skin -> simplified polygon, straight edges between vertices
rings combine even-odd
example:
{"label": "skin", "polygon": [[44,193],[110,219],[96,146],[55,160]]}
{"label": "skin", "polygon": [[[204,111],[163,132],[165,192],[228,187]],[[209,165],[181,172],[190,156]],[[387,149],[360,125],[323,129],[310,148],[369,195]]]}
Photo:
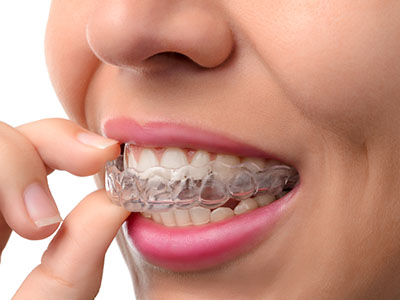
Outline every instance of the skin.
{"label": "skin", "polygon": [[[305,299],[400,299],[400,229],[399,216],[400,130],[400,39],[400,2],[395,0],[347,1],[343,0],[327,1],[191,1],[79,0],[53,0],[46,38],[46,56],[51,79],[61,102],[72,120],[85,128],[101,134],[101,121],[110,116],[129,116],[144,124],[150,121],[173,121],[217,132],[278,155],[297,168],[302,179],[298,196],[274,231],[273,238],[267,239],[250,252],[226,265],[205,271],[186,274],[168,272],[150,265],[133,253],[124,252],[132,274],[138,299]],[[41,237],[50,235],[54,228],[40,234],[28,232],[27,236]],[[125,238],[119,235],[120,245],[126,250]],[[182,56],[167,56],[164,52],[176,52]],[[93,283],[95,294],[99,281]]]}

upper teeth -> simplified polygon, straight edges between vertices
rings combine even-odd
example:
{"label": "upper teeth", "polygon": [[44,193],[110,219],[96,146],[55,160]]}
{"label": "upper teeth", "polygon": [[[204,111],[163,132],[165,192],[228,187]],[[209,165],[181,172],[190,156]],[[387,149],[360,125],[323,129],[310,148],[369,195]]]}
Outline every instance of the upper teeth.
{"label": "upper teeth", "polygon": [[[161,156],[157,158],[156,151],[150,148],[143,148],[139,151],[133,147],[136,147],[131,145],[125,149],[125,167],[133,168],[141,172],[143,172],[140,177],[145,179],[150,177],[153,175],[154,169],[147,173],[146,170],[158,166],[169,169],[178,169],[185,166],[191,166],[195,168],[190,169],[190,177],[196,180],[204,178],[210,170],[209,167],[209,163],[211,160],[210,153],[202,150],[196,151],[191,160],[190,163],[186,153],[181,148],[167,148],[162,152]],[[262,169],[268,165],[278,165],[279,162],[272,160],[266,160],[259,158],[242,158],[232,155],[218,154],[214,157],[216,162],[220,162],[223,164],[217,164],[212,171],[217,174],[220,178],[225,179],[231,175],[231,168],[228,166],[237,166],[244,162],[252,163],[259,168]],[[164,171],[162,176],[166,179],[181,180],[187,174],[181,173],[175,173],[171,175],[171,172]],[[170,176],[176,176],[173,178]]]}
{"label": "upper teeth", "polygon": [[162,157],[161,158],[160,164],[162,167],[171,168],[175,168],[175,169],[188,165],[188,161],[186,156],[182,150],[177,148],[167,148],[163,153]]}
{"label": "upper teeth", "polygon": [[[268,204],[275,200],[274,196],[281,193],[289,180],[291,187],[299,180],[296,170],[288,166],[282,165],[277,161],[258,158],[241,158],[237,156],[222,154],[213,154],[200,150],[194,153],[177,148],[167,148],[163,150],[148,148],[140,148],[128,143],[125,147],[124,156],[106,164],[106,188],[113,201],[131,211],[144,211],[156,213],[153,219],[171,226],[175,223],[180,226],[184,226],[190,222],[194,224],[203,224],[246,212]],[[236,201],[241,201],[233,210],[228,207],[221,207],[231,198],[230,206]],[[176,220],[171,217],[171,211],[178,210],[175,214]]]}

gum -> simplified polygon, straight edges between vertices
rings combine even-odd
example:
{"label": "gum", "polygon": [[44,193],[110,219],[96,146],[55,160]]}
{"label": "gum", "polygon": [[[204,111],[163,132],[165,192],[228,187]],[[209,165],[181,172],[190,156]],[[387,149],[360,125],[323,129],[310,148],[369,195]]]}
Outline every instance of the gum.
{"label": "gum", "polygon": [[[123,207],[129,211],[136,212],[163,212],[174,208],[179,209],[188,209],[194,206],[199,206],[211,209],[221,206],[231,198],[240,201],[258,195],[266,193],[279,196],[287,190],[293,188],[299,179],[297,171],[292,167],[284,165],[277,165],[262,169],[250,162],[243,163],[236,166],[230,166],[218,161],[210,161],[207,165],[197,168],[189,165],[176,169],[172,169],[161,167],[154,167],[141,172],[133,168],[123,168],[128,165],[122,154],[115,160],[106,163],[105,172],[106,190],[112,202]],[[202,178],[194,177],[190,174],[201,174],[205,174]]]}

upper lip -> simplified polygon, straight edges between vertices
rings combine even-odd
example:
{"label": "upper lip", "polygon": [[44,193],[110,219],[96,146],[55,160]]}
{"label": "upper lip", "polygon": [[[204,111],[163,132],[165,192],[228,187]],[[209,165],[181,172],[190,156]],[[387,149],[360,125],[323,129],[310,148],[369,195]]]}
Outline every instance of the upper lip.
{"label": "upper lip", "polygon": [[102,134],[107,137],[125,143],[130,142],[139,146],[146,147],[177,147],[203,150],[211,152],[229,154],[246,157],[260,157],[270,159],[282,160],[272,153],[268,153],[258,148],[235,140],[229,137],[185,124],[180,124],[168,122],[149,122],[144,125],[141,125],[133,119],[123,117],[118,118],[110,118],[105,120],[102,125]]}

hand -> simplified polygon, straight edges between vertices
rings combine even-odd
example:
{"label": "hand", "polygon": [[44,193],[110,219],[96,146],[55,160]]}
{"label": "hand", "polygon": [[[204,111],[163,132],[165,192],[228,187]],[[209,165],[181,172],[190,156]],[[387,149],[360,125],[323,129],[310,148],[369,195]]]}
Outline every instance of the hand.
{"label": "hand", "polygon": [[[26,124],[15,129],[0,122],[0,164],[2,168],[0,175],[0,254],[7,242],[12,229],[27,239],[43,239],[55,232],[61,220],[58,211],[47,184],[47,175],[55,169],[65,170],[79,176],[93,175],[101,169],[107,160],[115,159],[119,153],[119,146],[117,142],[93,134],[70,121],[59,119],[48,119]],[[40,265],[31,272],[12,299],[93,299],[97,293],[100,285],[105,253],[114,236],[129,213],[109,202],[104,190],[100,190],[89,195],[68,215],[44,254]]]}

